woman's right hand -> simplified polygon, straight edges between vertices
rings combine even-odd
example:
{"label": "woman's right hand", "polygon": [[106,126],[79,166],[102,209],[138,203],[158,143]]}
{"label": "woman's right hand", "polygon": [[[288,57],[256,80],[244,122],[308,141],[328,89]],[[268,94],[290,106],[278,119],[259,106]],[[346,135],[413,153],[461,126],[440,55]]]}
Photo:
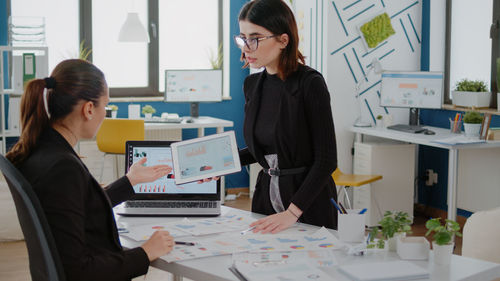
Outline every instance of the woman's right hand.
{"label": "woman's right hand", "polygon": [[168,231],[157,231],[141,246],[146,253],[148,257],[150,262],[158,258],[171,252],[175,244],[174,239],[169,233]]}

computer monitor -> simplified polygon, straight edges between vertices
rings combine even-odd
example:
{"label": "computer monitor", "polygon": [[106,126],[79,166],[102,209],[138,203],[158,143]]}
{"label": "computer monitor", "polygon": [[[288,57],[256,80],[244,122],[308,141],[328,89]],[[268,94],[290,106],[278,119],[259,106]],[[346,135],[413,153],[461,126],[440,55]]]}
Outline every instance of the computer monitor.
{"label": "computer monitor", "polygon": [[423,72],[425,71],[415,72],[383,71],[381,81],[381,90],[380,105],[386,107],[397,107],[410,108],[410,120],[409,125],[419,125],[418,117],[419,109],[423,108],[428,109],[440,109],[442,104],[443,84],[443,72]]}
{"label": "computer monitor", "polygon": [[199,116],[199,102],[218,102],[222,101],[222,70],[205,69],[203,70],[165,70],[165,102],[187,102],[191,103],[190,112],[191,117],[195,118]]}

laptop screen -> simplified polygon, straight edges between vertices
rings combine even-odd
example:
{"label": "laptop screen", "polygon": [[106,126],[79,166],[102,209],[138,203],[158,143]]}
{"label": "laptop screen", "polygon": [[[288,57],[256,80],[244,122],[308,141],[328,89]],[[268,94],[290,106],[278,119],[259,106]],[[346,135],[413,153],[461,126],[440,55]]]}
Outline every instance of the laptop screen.
{"label": "laptop screen", "polygon": [[[162,177],[153,182],[138,184],[134,186],[135,195],[133,199],[138,200],[142,200],[146,199],[153,200],[220,200],[220,185],[219,181],[212,181],[199,184],[195,182],[178,185],[174,183],[173,173]],[[170,145],[173,142],[165,141],[128,141],[126,144],[126,171],[128,171],[131,165],[144,157],[147,157],[146,166],[165,164],[173,167],[171,150]]]}

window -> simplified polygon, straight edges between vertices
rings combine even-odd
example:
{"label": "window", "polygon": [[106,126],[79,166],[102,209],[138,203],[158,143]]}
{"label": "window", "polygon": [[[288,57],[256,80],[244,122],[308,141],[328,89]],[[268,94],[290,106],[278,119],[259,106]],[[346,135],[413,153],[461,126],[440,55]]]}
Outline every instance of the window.
{"label": "window", "polygon": [[[449,94],[445,96],[445,103],[451,103],[451,92],[458,81],[463,79],[484,80],[495,91],[496,81],[492,78],[496,72],[496,59],[499,50],[495,51],[498,47],[498,36],[491,38],[490,34],[494,17],[493,12],[494,0],[477,1],[459,0],[447,1],[447,2],[448,17],[447,21],[447,32],[450,36],[447,40],[447,49],[449,54],[446,59],[446,77],[445,92]],[[500,9],[500,6],[495,8]]]}
{"label": "window", "polygon": [[[222,41],[222,0],[166,0],[130,1],[114,0],[100,1],[96,0],[90,1],[80,0],[82,7],[82,20],[83,32],[85,41],[90,43],[93,51],[92,60],[105,73],[110,89],[110,96],[160,96],[164,88],[164,73],[166,69],[212,69],[209,59],[210,55],[217,52]],[[150,44],[117,42],[118,34],[128,12],[137,12],[141,21],[150,34]]]}

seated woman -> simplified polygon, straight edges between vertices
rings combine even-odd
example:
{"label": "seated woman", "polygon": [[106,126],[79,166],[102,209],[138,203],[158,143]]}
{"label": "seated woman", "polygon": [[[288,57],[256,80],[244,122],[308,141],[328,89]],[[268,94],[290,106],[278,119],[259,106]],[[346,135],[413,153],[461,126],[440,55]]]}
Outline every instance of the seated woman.
{"label": "seated woman", "polygon": [[57,65],[49,78],[32,80],[28,84],[21,101],[21,118],[22,132],[18,143],[5,155],[23,174],[31,184],[40,201],[51,229],[63,265],[67,280],[128,280],[146,273],[151,261],[170,252],[175,242],[167,231],[156,231],[151,238],[138,248],[124,250],[120,244],[112,207],[134,195],[133,185],[154,180],[169,173],[172,169],[168,165],[142,166],[148,160],[144,158],[134,164],[126,175],[103,189],[90,173],[73,149],[80,139],[89,139],[94,137],[105,117],[105,107],[109,101],[108,88],[103,74],[97,67],[86,61],[74,59],[64,61]]}

